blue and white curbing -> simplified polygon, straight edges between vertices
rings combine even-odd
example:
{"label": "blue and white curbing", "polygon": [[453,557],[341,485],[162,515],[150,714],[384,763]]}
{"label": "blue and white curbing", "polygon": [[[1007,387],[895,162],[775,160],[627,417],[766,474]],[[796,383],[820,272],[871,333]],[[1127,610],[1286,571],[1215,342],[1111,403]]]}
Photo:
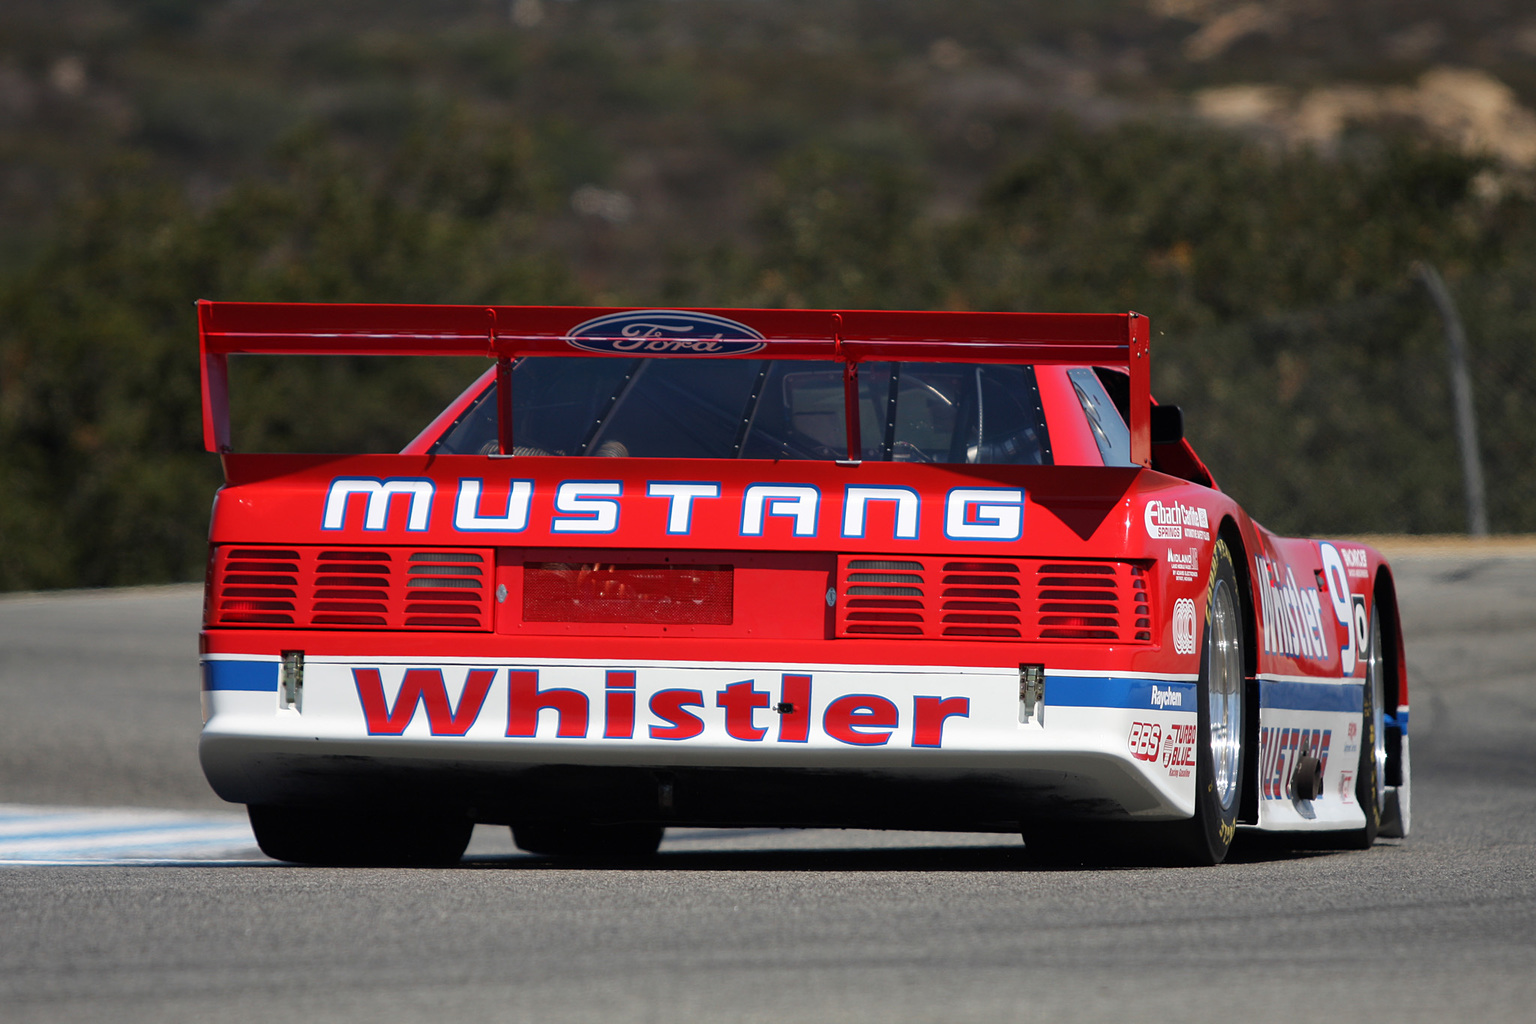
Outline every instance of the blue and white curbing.
{"label": "blue and white curbing", "polygon": [[263,859],[245,816],[239,813],[205,813],[129,808],[87,808],[0,804],[0,865],[135,863],[190,860]]}

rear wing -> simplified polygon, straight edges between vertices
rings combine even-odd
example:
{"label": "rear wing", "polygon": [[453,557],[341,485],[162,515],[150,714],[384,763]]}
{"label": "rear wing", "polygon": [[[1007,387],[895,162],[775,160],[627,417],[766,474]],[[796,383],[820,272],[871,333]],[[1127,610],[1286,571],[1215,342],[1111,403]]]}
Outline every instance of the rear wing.
{"label": "rear wing", "polygon": [[[242,303],[198,301],[205,448],[222,454],[230,451],[228,356],[240,354],[295,355],[464,356],[496,361],[500,448],[512,452],[512,360],[526,356],[773,358],[842,362],[849,453],[861,452],[856,399],[858,364],[869,361],[1071,364],[1125,367],[1130,381],[1129,428],[1132,462],[1150,465],[1149,321],[1139,314],[1083,314],[719,309],[675,310],[575,307]],[[646,333],[646,320],[687,322],[694,334]],[[711,336],[714,325],[729,325]]]}

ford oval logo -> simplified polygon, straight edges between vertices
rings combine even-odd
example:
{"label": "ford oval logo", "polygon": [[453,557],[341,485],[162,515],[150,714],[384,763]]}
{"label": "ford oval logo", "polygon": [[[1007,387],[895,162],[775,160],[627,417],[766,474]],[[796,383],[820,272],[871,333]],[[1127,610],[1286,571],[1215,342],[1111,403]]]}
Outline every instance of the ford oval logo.
{"label": "ford oval logo", "polygon": [[751,327],[729,319],[701,312],[670,310],[636,310],[610,314],[584,322],[569,331],[565,340],[574,347],[603,354],[728,356],[753,353],[766,347],[764,337]]}

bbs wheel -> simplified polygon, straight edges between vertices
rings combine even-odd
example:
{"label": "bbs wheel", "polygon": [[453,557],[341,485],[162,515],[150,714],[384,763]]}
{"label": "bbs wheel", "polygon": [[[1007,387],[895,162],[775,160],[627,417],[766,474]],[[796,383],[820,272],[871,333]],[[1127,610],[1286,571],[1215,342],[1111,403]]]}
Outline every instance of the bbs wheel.
{"label": "bbs wheel", "polygon": [[1243,630],[1235,572],[1227,544],[1219,539],[1213,548],[1200,657],[1197,693],[1198,727],[1195,810],[1191,819],[1158,826],[1160,852],[1175,862],[1199,865],[1214,865],[1224,860],[1234,839],[1244,771],[1244,679]]}
{"label": "bbs wheel", "polygon": [[304,864],[335,866],[447,866],[459,862],[468,844],[474,823],[465,818],[381,810],[367,813],[344,809],[250,805],[247,812],[257,841],[263,852],[274,859]]}
{"label": "bbs wheel", "polygon": [[515,845],[527,852],[542,855],[596,861],[624,861],[648,858],[656,853],[664,833],[664,826],[632,823],[614,824],[569,823],[564,824],[538,823],[511,826]]}

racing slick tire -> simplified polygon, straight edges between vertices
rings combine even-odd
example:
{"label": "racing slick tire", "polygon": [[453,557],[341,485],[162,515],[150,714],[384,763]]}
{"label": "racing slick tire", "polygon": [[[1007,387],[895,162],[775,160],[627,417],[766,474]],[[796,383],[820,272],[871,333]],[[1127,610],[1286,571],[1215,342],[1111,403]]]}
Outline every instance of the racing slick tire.
{"label": "racing slick tire", "polygon": [[1228,545],[1218,540],[1213,551],[1197,686],[1198,736],[1195,811],[1190,819],[1149,824],[1089,822],[1042,824],[1024,832],[1026,860],[1044,867],[1111,866],[1142,864],[1209,866],[1223,862],[1235,837],[1245,764],[1243,699],[1245,694],[1243,630],[1236,576]]}
{"label": "racing slick tire", "polygon": [[467,819],[426,814],[379,811],[367,812],[326,808],[249,805],[248,816],[261,851],[274,859],[303,864],[330,866],[448,866],[458,862],[467,847],[474,825]]}
{"label": "racing slick tire", "polygon": [[1384,715],[1386,701],[1385,688],[1385,669],[1381,649],[1382,634],[1378,611],[1373,606],[1370,618],[1366,678],[1363,688],[1363,699],[1359,766],[1356,777],[1355,797],[1366,818],[1364,827],[1345,834],[1341,845],[1348,849],[1368,849],[1373,845],[1381,830],[1386,801],[1385,773],[1386,751]]}
{"label": "racing slick tire", "polygon": [[657,852],[665,830],[663,826],[648,824],[533,823],[513,825],[511,829],[514,842],[523,851],[539,855],[596,861],[625,861],[649,858]]}
{"label": "racing slick tire", "polygon": [[1150,826],[1151,851],[1158,859],[1173,863],[1202,866],[1219,864],[1226,858],[1235,836],[1245,767],[1244,726],[1245,667],[1240,596],[1230,551],[1225,541],[1218,540],[1213,548],[1211,570],[1207,589],[1205,623],[1201,641],[1197,694],[1198,726],[1195,808],[1192,818]]}

